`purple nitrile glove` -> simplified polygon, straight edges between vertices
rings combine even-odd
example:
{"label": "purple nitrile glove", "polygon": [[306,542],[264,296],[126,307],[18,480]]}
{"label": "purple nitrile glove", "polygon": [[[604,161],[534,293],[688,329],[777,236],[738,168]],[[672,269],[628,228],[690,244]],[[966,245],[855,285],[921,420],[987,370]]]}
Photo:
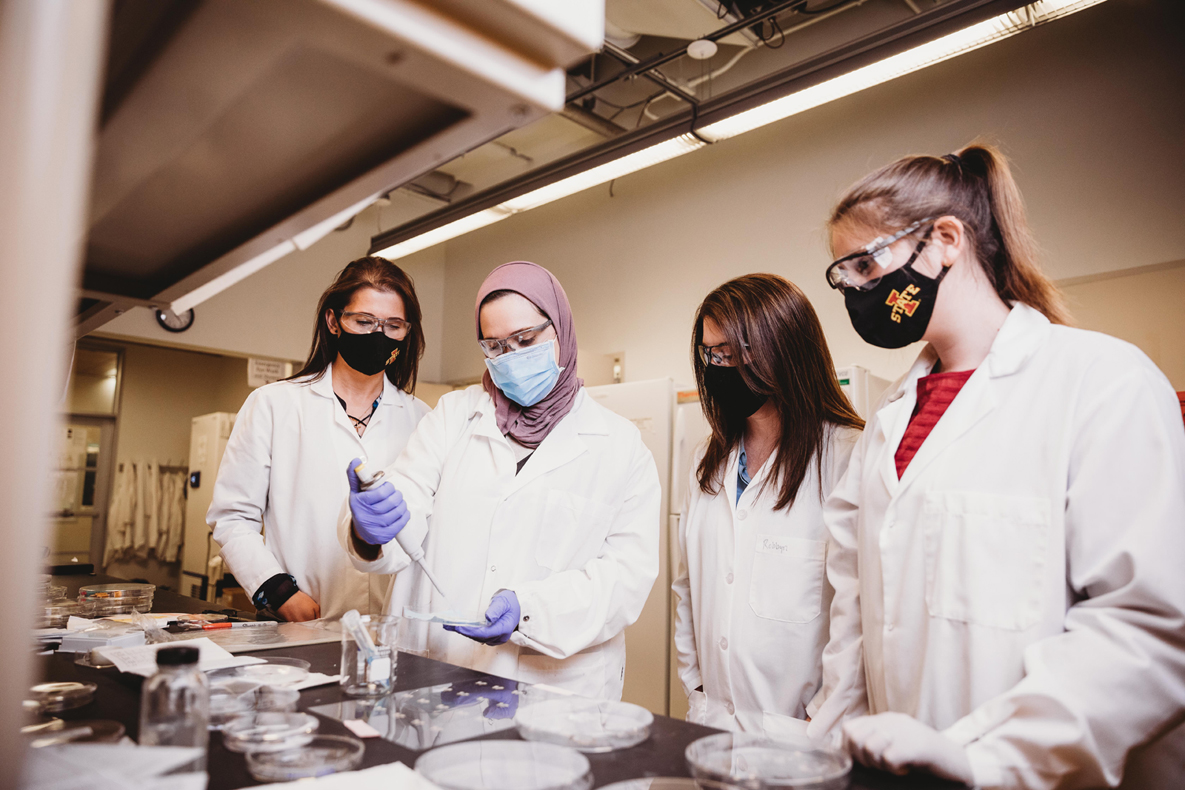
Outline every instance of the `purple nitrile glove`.
{"label": "purple nitrile glove", "polygon": [[393,540],[411,518],[402,496],[389,481],[364,491],[354,469],[362,462],[357,457],[350,462],[347,471],[350,488],[349,502],[356,534],[363,542],[373,545],[383,545]]}
{"label": "purple nitrile glove", "polygon": [[453,626],[444,626],[445,630],[454,631],[464,636],[488,645],[500,645],[506,643],[519,624],[521,610],[515,592],[508,590],[502,590],[494,595],[485,615],[489,624],[483,627]]}

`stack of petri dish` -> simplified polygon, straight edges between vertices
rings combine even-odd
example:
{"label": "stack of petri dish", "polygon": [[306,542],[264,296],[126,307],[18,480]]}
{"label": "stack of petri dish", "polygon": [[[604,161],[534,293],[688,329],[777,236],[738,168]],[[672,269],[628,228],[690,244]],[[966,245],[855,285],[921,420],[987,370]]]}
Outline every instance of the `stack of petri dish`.
{"label": "stack of petri dish", "polygon": [[319,720],[312,715],[296,712],[258,712],[239,716],[226,723],[222,729],[223,742],[228,750],[241,753],[247,753],[260,751],[276,752],[303,747],[313,741],[319,727]]}
{"label": "stack of petri dish", "polygon": [[116,584],[101,584],[84,586],[79,589],[78,602],[86,612],[86,616],[97,618],[126,614],[134,612],[147,613],[151,611],[155,586],[151,584],[133,583],[118,583]]}
{"label": "stack of petri dish", "polygon": [[685,757],[695,781],[703,787],[743,790],[841,790],[849,786],[852,759],[844,752],[803,738],[788,742],[768,740],[752,734],[723,733],[702,738],[690,744],[685,751]]}
{"label": "stack of petri dish", "polygon": [[52,577],[48,575],[41,575],[37,584],[37,593],[42,602],[42,608],[35,627],[40,628],[62,628],[66,626],[70,616],[83,614],[83,608],[76,602],[66,598],[66,587],[52,584]]}

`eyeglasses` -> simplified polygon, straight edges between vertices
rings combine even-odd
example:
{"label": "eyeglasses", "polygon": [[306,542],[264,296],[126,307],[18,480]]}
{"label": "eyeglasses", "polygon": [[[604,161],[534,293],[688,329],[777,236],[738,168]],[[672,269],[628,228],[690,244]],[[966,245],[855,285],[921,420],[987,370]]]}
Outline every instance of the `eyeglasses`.
{"label": "eyeglasses", "polygon": [[[735,366],[740,360],[740,355],[736,354],[730,342],[709,346],[700,344],[696,346],[697,353],[704,365],[729,366]],[[741,349],[745,350],[749,348],[748,344],[743,344]]]}
{"label": "eyeglasses", "polygon": [[537,326],[522,330],[502,339],[482,339],[478,341],[486,357],[493,359],[505,353],[516,351],[534,344],[539,334],[552,325],[552,321],[549,319]]}
{"label": "eyeglasses", "polygon": [[389,338],[396,340],[404,339],[410,328],[410,323],[400,318],[380,319],[372,315],[365,313],[341,311],[339,315],[339,320],[343,327],[354,334],[369,334],[381,330]]}
{"label": "eyeglasses", "polygon": [[[872,290],[887,272],[887,267],[892,263],[893,255],[889,247],[898,240],[914,232],[924,225],[933,221],[937,217],[929,217],[918,221],[887,237],[879,237],[871,242],[862,249],[836,260],[827,268],[826,275],[827,281],[832,288],[840,290],[851,288],[862,291]],[[930,235],[929,228],[919,247],[917,253]]]}

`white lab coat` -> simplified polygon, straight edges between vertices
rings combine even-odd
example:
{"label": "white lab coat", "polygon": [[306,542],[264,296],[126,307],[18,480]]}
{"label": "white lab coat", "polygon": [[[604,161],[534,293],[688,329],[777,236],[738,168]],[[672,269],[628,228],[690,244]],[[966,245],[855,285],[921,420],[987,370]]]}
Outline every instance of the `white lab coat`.
{"label": "white lab coat", "polygon": [[337,524],[341,502],[349,493],[346,468],[353,457],[365,458],[373,469],[389,464],[399,455],[418,422],[429,411],[425,403],[394,387],[386,377],[379,407],[360,438],[332,391],[332,364],[318,381],[281,381],[256,389],[247,399],[237,417],[223,457],[207,517],[229,569],[251,596],[264,581],[279,573],[292,573],[301,589],[319,603],[322,617],[334,618],[353,608],[368,614],[372,600],[376,610],[386,598],[390,578],[369,578],[355,569],[337,543]]}
{"label": "white lab coat", "polygon": [[404,495],[412,518],[404,530],[425,548],[425,560],[448,596],[444,601],[394,540],[382,547],[378,560],[365,562],[353,551],[348,504],[341,507],[340,540],[360,570],[397,574],[387,611],[398,614],[407,605],[418,611],[459,610],[480,618],[495,593],[506,588],[515,592],[521,607],[520,625],[507,645],[487,646],[434,625],[417,629],[416,644],[404,646],[440,660],[524,682],[553,684],[589,697],[620,699],[625,665],[624,629],[638,618],[658,573],[661,492],[655,464],[635,425],[595,402],[581,389],[571,410],[554,427],[516,476],[515,450],[497,426],[494,403],[479,385],[444,395],[433,412],[422,421],[399,460],[386,470],[387,479]]}
{"label": "white lab coat", "polygon": [[775,457],[771,455],[754,476],[738,501],[736,495],[739,449],[732,451],[719,492],[713,496],[700,490],[693,465],[679,530],[680,563],[672,588],[677,597],[675,642],[681,680],[690,702],[688,721],[723,729],[740,730],[778,739],[804,731],[806,706],[819,690],[821,679],[821,653],[828,637],[828,610],[833,592],[825,580],[826,532],[823,522],[823,500],[842,476],[860,431],[831,426],[825,434],[822,485],[817,460],[812,462],[791,508],[776,512],[777,486],[763,487]]}
{"label": "white lab coat", "polygon": [[[826,518],[831,538],[827,572],[834,589],[830,643],[825,649],[823,702],[814,715],[811,733],[833,732],[847,716],[895,711],[911,715],[966,745],[978,786],[1037,788],[1117,785],[1129,750],[1160,735],[1185,709],[1185,438],[1176,397],[1162,373],[1135,347],[1104,335],[1053,325],[1029,306],[1014,306],[981,366],[974,372],[898,481],[893,458],[916,404],[916,382],[937,360],[929,347],[884,401],[862,436],[845,477],[826,504]],[[1134,774],[1181,747],[1180,727],[1128,763]],[[1162,763],[1141,778],[1141,787],[1180,787],[1185,769]]]}

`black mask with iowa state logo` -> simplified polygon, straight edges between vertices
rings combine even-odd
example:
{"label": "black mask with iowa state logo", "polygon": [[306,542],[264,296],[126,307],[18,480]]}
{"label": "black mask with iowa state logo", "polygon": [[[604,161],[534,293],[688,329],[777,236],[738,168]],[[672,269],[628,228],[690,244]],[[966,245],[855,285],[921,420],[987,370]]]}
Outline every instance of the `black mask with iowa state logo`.
{"label": "black mask with iowa state logo", "polygon": [[904,266],[885,275],[870,290],[844,289],[845,302],[853,327],[866,342],[876,346],[892,349],[901,348],[922,339],[932,315],[940,283],[950,269],[944,266],[937,277],[930,278],[914,270],[913,265],[924,246],[923,240]]}

